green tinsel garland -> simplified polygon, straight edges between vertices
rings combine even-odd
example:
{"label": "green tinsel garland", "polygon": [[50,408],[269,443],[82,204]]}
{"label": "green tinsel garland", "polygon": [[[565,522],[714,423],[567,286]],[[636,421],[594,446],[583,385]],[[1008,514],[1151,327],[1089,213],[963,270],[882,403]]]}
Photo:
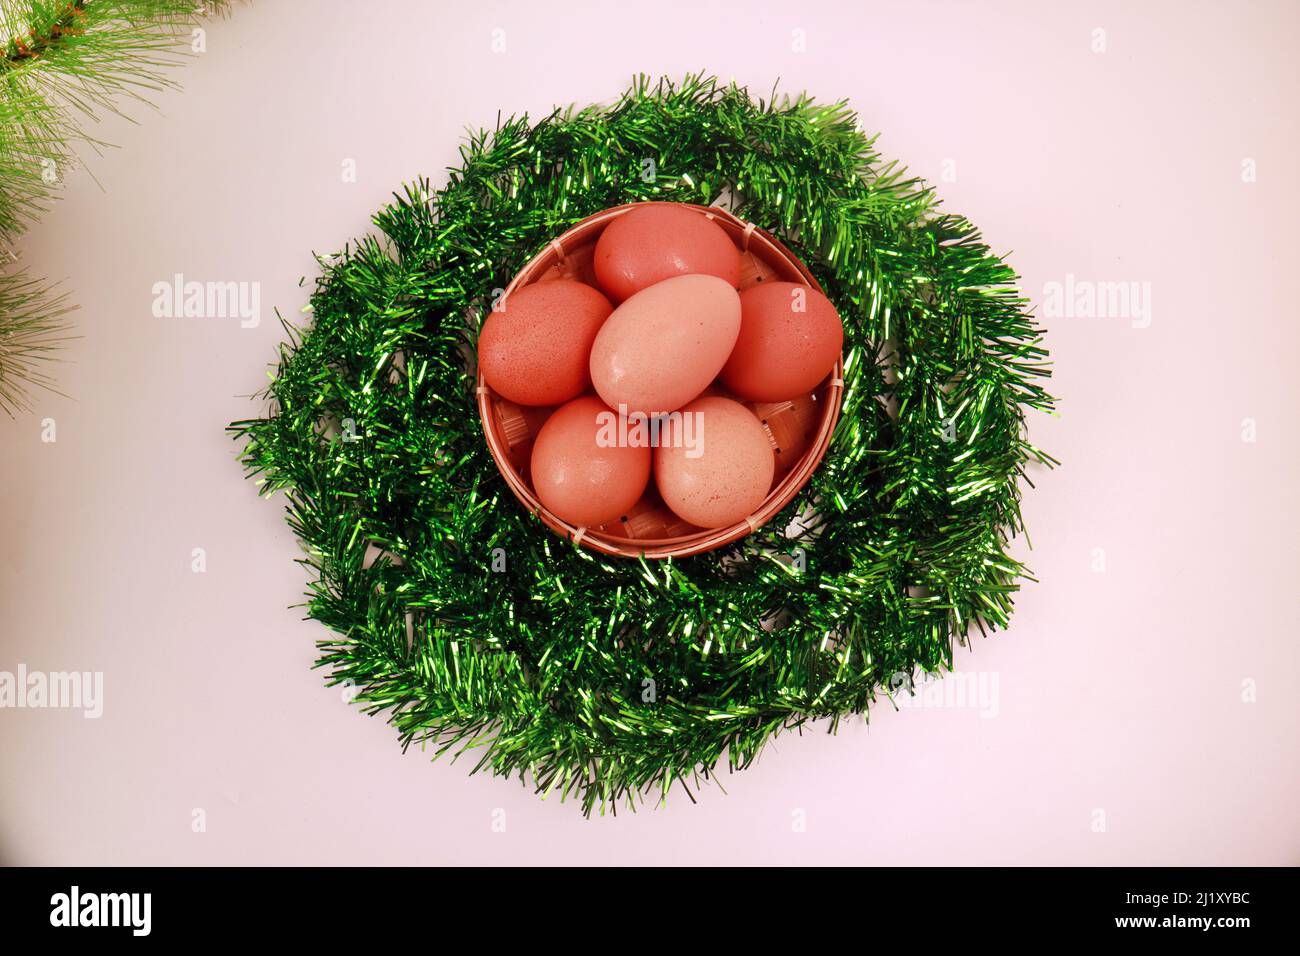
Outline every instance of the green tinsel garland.
{"label": "green tinsel garland", "polygon": [[[1048,357],[1010,267],[989,251],[967,219],[939,212],[931,190],[880,159],[845,103],[753,100],[745,89],[695,75],[678,84],[639,78],[615,105],[557,112],[534,125],[516,118],[471,138],[443,191],[418,182],[373,218],[381,232],[326,260],[311,301],[313,322],[283,346],[269,417],[231,425],[265,491],[287,490],[289,520],[316,575],[306,607],[335,634],[319,643],[332,683],[350,682],[368,713],[386,712],[404,742],[474,756],[475,768],[529,780],[538,792],[580,796],[585,813],[712,775],[723,756],[732,770],[749,766],[770,736],[811,720],[860,713],[901,675],[950,667],[954,637],[1007,624],[1023,566],[1007,554],[1007,539],[1021,529],[1019,480],[1028,461],[1053,462],[1026,439],[1025,409],[1051,410],[1053,401],[1039,383]],[[808,263],[845,319],[844,409],[826,459],[802,494],[775,521],[721,552],[660,563],[606,558],[564,542],[521,508],[497,473],[476,415],[471,357],[477,326],[493,295],[549,240],[583,217],[616,204],[648,199],[711,203],[724,197],[741,217],[770,229]]]}

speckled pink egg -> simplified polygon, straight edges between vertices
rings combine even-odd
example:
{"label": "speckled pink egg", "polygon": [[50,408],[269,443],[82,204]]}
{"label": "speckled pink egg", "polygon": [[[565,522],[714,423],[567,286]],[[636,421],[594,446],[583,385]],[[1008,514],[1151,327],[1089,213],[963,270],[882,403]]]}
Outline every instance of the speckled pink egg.
{"label": "speckled pink egg", "polygon": [[654,455],[654,471],[657,487],[666,505],[682,519],[703,528],[726,527],[744,519],[758,511],[771,488],[775,466],[773,448],[758,418],[743,405],[724,397],[703,397],[665,419]]}
{"label": "speckled pink egg", "polygon": [[590,355],[590,376],[598,394],[611,407],[627,414],[637,412],[653,416],[678,409],[698,396],[711,383],[728,359],[740,328],[740,299],[734,288],[721,278],[704,275],[688,275],[667,279],[637,293],[615,309],[597,333]]}
{"label": "speckled pink egg", "polygon": [[618,441],[619,428],[614,413],[595,396],[582,396],[562,406],[546,421],[535,439],[530,468],[534,490],[543,504],[562,520],[579,527],[596,527],[620,518],[640,499],[648,483],[651,465],[651,449],[646,445],[635,446]]}
{"label": "speckled pink egg", "polygon": [[478,342],[479,365],[487,384],[501,396],[517,404],[533,406],[558,405],[577,396],[589,388],[589,352],[599,330],[614,308],[597,289],[576,281],[561,279],[526,285],[507,294],[485,320]]}
{"label": "speckled pink egg", "polygon": [[736,395],[754,401],[773,402],[808,394],[830,373],[841,353],[843,341],[843,328],[838,312],[826,296],[811,287],[791,282],[766,282],[741,292],[742,322],[735,346],[721,373],[721,381]]}
{"label": "speckled pink egg", "polygon": [[741,260],[739,251],[723,228],[705,214],[680,204],[650,203],[618,216],[604,230],[596,243],[594,265],[598,285],[616,302],[625,300],[641,290],[671,277],[689,274],[714,275],[736,288],[740,279]]}

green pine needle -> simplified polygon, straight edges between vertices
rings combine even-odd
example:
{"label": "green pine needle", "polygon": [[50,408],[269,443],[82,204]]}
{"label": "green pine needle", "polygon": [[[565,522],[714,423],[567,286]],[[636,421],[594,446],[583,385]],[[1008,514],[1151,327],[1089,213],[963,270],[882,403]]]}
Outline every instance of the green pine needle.
{"label": "green pine needle", "polygon": [[[0,245],[9,246],[45,209],[68,170],[81,164],[81,153],[106,146],[89,133],[90,125],[107,112],[120,113],[127,102],[149,103],[151,95],[174,85],[168,73],[189,53],[190,27],[206,15],[226,13],[230,0],[210,0],[203,6],[191,0],[0,0]],[[0,275],[0,409],[11,415],[28,405],[33,387],[52,388],[53,382],[44,366],[64,339],[65,300],[36,294],[26,276]]]}
{"label": "green pine needle", "polygon": [[64,318],[70,310],[65,295],[55,294],[50,286],[21,273],[0,273],[0,409],[11,416],[30,407],[33,390],[39,388],[57,391],[47,365],[57,357],[59,347],[69,336]]}

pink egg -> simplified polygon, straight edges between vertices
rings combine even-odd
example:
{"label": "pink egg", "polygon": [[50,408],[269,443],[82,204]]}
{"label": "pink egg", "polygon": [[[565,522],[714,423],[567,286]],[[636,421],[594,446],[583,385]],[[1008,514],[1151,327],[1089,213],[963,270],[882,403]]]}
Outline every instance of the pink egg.
{"label": "pink egg", "polygon": [[704,528],[727,527],[757,512],[772,486],[775,464],[772,446],[759,420],[745,406],[724,397],[702,397],[665,419],[654,455],[654,471],[657,487],[666,505],[683,520]]}
{"label": "pink egg", "polygon": [[684,205],[668,203],[651,203],[636,208],[614,219],[604,230],[596,243],[594,264],[597,280],[602,289],[616,301],[621,301],[654,284],[672,277],[688,274],[703,274],[719,277],[734,288],[739,285],[741,264],[739,251],[723,228],[705,215]]}
{"label": "pink egg", "polygon": [[579,527],[596,527],[617,519],[628,512],[642,496],[648,483],[651,465],[651,450],[647,445],[634,446],[621,442],[617,416],[595,396],[582,396],[562,406],[545,423],[535,439],[530,468],[534,490],[543,504],[562,520]]}
{"label": "pink egg", "polygon": [[558,405],[589,389],[589,351],[600,328],[613,309],[609,301],[595,288],[575,281],[562,279],[535,283],[516,289],[505,296],[484,322],[478,342],[479,366],[488,385],[501,396],[520,405]]}
{"label": "pink egg", "polygon": [[596,336],[590,355],[590,375],[596,390],[605,403],[625,414],[636,412],[655,415],[678,409],[699,395],[719,373],[733,349],[740,326],[740,298],[725,280],[705,275],[688,275],[667,279],[632,296],[611,313]]}
{"label": "pink egg", "polygon": [[721,381],[735,394],[749,400],[771,402],[789,399],[811,392],[831,371],[840,355],[843,342],[843,328],[838,312],[826,296],[812,288],[792,282],[765,282],[740,293],[742,316],[740,331],[733,350],[721,373]]}

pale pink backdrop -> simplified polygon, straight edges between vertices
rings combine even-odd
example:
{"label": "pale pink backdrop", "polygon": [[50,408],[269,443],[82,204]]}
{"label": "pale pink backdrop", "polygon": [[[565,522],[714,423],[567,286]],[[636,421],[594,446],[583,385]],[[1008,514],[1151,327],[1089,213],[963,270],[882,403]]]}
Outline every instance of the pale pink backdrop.
{"label": "pale pink backdrop", "polygon": [[[92,162],[97,179],[73,171],[64,198],[19,247],[35,272],[63,279],[82,309],[59,381],[69,397],[40,395],[34,413],[0,423],[0,670],[102,670],[106,686],[102,719],[59,710],[0,710],[0,861],[31,864],[256,863],[1300,863],[1297,665],[1298,300],[1296,3],[682,3],[454,4],[320,2],[308,5],[262,0],[209,27],[206,49],[138,125],[105,121],[102,136],[122,147]],[[997,680],[996,708],[875,709],[871,725],[781,738],[750,771],[666,808],[592,820],[507,782],[399,751],[392,729],[353,710],[310,669],[321,628],[293,609],[306,581],[280,503],[257,499],[222,426],[248,414],[282,334],[270,310],[298,317],[313,259],[368,229],[368,217],[400,183],[425,173],[441,184],[465,129],[505,114],[615,98],[635,72],[678,74],[702,68],[752,85],[850,100],[887,153],[938,184],[948,206],[971,216],[1014,262],[1037,303],[1053,281],[1150,283],[1151,318],[1048,317],[1061,415],[1033,419],[1033,438],[1064,461],[1025,500],[1038,583],[1022,592],[1012,629],[958,653],[958,667]],[[262,321],[154,318],[150,286],[179,272],[192,279],[261,282]],[[193,548],[205,549],[207,573],[192,573]],[[57,442],[40,440],[45,418],[57,424]]]}

